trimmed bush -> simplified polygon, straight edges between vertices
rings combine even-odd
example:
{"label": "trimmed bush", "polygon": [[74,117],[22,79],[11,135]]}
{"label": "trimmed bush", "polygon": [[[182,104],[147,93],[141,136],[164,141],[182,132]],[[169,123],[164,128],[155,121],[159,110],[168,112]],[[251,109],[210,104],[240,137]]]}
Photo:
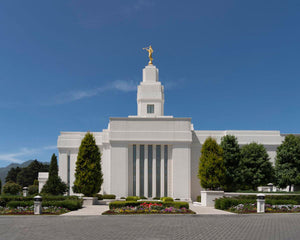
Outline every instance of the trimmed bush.
{"label": "trimmed bush", "polygon": [[174,201],[173,198],[169,197],[163,197],[160,199],[164,202],[173,202]]}
{"label": "trimmed bush", "polygon": [[117,201],[109,203],[109,209],[120,208],[128,206],[132,206],[133,207],[138,206],[143,203],[150,203],[157,204],[161,204],[165,207],[170,207],[181,208],[186,207],[184,208],[189,209],[189,204],[186,202],[166,202],[148,201]]}
{"label": "trimmed bush", "polygon": [[146,199],[148,198],[144,196],[140,196],[140,199]]}
{"label": "trimmed bush", "polygon": [[126,201],[135,201],[140,200],[140,197],[136,196],[128,196],[126,199]]}
{"label": "trimmed bush", "polygon": [[154,197],[153,200],[160,200],[160,197]]}
{"label": "trimmed bush", "polygon": [[106,194],[102,195],[103,199],[116,199],[116,195],[112,194]]}

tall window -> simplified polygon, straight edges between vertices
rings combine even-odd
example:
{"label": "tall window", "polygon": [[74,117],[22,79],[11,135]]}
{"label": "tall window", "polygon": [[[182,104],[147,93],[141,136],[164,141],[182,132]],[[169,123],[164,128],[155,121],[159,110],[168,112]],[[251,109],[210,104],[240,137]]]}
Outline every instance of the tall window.
{"label": "tall window", "polygon": [[148,114],[151,113],[149,114],[154,113],[154,104],[148,104],[147,107],[147,112]]}
{"label": "tall window", "polygon": [[167,196],[168,194],[168,182],[167,184],[168,176],[168,145],[165,145],[164,148],[164,196]]}
{"label": "tall window", "polygon": [[153,153],[153,149],[152,145],[148,145],[148,197],[152,197],[152,171]]}
{"label": "tall window", "polygon": [[144,145],[140,145],[140,196],[144,196]]}
{"label": "tall window", "polygon": [[137,195],[136,194],[136,145],[133,145],[133,196]]}
{"label": "tall window", "polygon": [[156,196],[154,197],[160,197],[160,192],[161,186],[160,188],[161,176],[161,147],[162,146],[158,145],[156,147]]}

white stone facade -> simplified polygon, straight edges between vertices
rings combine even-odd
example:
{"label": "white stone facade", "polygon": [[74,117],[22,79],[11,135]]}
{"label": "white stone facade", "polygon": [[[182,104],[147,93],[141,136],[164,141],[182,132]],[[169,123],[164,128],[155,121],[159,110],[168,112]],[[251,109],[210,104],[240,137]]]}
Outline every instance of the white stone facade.
{"label": "white stone facade", "polygon": [[[195,131],[191,122],[191,118],[176,118],[172,116],[164,116],[164,89],[158,79],[158,69],[152,65],[147,65],[143,71],[143,80],[138,87],[137,96],[137,116],[133,116],[118,118],[110,118],[108,128],[100,132],[93,132],[94,136],[102,154],[102,168],[104,180],[101,190],[103,194],[114,194],[118,197],[124,197],[133,195],[151,197],[168,196],[188,200],[195,200],[201,189],[197,175],[201,146],[207,137],[211,136],[219,142],[224,135],[235,135],[241,145],[256,142],[264,145],[273,163],[277,148],[285,137],[278,131],[235,131],[231,130],[221,131]],[[78,150],[82,139],[86,132],[62,132],[58,139],[59,161],[59,174],[63,181],[67,183],[72,187],[73,183]],[[71,187],[69,194],[74,194]]]}

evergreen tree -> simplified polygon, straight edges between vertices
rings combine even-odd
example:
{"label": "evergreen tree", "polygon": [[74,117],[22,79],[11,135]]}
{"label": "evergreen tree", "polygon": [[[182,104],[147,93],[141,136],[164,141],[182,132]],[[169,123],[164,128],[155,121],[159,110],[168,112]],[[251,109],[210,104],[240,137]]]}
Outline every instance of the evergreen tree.
{"label": "evergreen tree", "polygon": [[63,195],[68,189],[67,185],[64,183],[58,175],[58,171],[57,158],[55,154],[53,154],[51,160],[49,168],[49,175],[48,179],[41,192],[44,193],[54,195]]}
{"label": "evergreen tree", "polygon": [[289,186],[289,190],[291,189],[291,185],[300,185],[300,138],[293,135],[288,135],[282,143],[277,149],[277,152],[275,164],[275,169],[277,185],[282,188]]}
{"label": "evergreen tree", "polygon": [[239,167],[241,159],[241,151],[236,137],[231,135],[227,135],[223,137],[222,137],[220,146],[222,147],[223,151],[223,155],[224,165],[226,170],[226,174],[224,186],[224,189],[228,191],[233,191],[238,189],[240,184],[240,171]]}
{"label": "evergreen tree", "polygon": [[0,178],[0,196],[2,192],[2,182]]}
{"label": "evergreen tree", "polygon": [[32,161],[27,167],[23,168],[21,168],[21,170],[17,175],[17,183],[23,187],[27,187],[33,184],[34,180],[38,178],[38,172],[48,172],[49,170],[49,166],[48,164],[44,164],[36,160]]}
{"label": "evergreen tree", "polygon": [[203,188],[214,190],[219,188],[223,186],[225,178],[225,170],[223,158],[223,151],[221,147],[217,144],[216,140],[209,137],[205,141],[202,147],[201,152],[201,156],[199,162],[199,167],[198,176],[200,180],[200,183]]}
{"label": "evergreen tree", "polygon": [[75,175],[75,180],[73,190],[77,193],[82,193],[86,196],[91,196],[99,192],[101,188],[103,181],[103,176],[101,170],[101,156],[100,151],[92,134],[88,132],[83,139],[79,148],[76,164]]}
{"label": "evergreen tree", "polygon": [[15,168],[11,168],[8,172],[6,176],[5,181],[6,182],[12,181],[13,182],[17,182],[17,176],[22,169],[23,168],[17,167]]}
{"label": "evergreen tree", "polygon": [[242,183],[242,189],[248,189],[257,190],[258,186],[266,185],[274,180],[274,169],[270,161],[270,159],[265,148],[262,144],[251,143],[245,145],[241,148],[242,158],[240,166],[241,171]]}

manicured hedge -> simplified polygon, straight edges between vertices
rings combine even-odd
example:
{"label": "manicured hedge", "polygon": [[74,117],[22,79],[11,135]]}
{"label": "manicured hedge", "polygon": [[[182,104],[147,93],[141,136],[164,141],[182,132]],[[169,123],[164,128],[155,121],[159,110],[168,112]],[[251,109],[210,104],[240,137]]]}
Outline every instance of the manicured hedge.
{"label": "manicured hedge", "polygon": [[148,201],[117,201],[109,203],[109,209],[118,208],[126,207],[127,206],[131,206],[133,207],[138,206],[143,203],[150,203],[161,204],[166,207],[172,207],[170,206],[177,208],[181,208],[186,207],[184,208],[189,209],[189,204],[186,202],[166,202]]}
{"label": "manicured hedge", "polygon": [[30,206],[34,205],[34,202],[32,201],[11,201],[7,203],[7,207],[11,208],[24,207]]}
{"label": "manicured hedge", "polygon": [[[66,208],[72,211],[75,210],[82,208],[82,200],[64,200],[62,201],[42,201],[42,207],[53,206]],[[34,202],[32,201],[10,201],[7,205],[7,207],[13,208],[20,207],[25,207],[34,205]]]}
{"label": "manicured hedge", "polygon": [[164,202],[173,202],[174,201],[173,198],[169,197],[163,197],[160,199]]}
{"label": "manicured hedge", "polygon": [[116,195],[112,194],[102,194],[104,195],[100,194],[97,194],[94,196],[98,197],[98,200],[109,199],[116,199]]}
{"label": "manicured hedge", "polygon": [[128,196],[127,198],[126,196],[126,201],[135,201],[140,200],[140,197],[136,196]]}
{"label": "manicured hedge", "polygon": [[[32,201],[34,200],[34,196],[25,197],[21,196],[3,195],[1,196],[0,197],[0,206],[4,207],[7,206],[8,203],[12,201],[18,201],[25,202]],[[49,196],[42,196],[43,202],[46,201],[56,201],[73,200],[78,200],[80,199],[76,196],[53,196],[47,195]]]}

